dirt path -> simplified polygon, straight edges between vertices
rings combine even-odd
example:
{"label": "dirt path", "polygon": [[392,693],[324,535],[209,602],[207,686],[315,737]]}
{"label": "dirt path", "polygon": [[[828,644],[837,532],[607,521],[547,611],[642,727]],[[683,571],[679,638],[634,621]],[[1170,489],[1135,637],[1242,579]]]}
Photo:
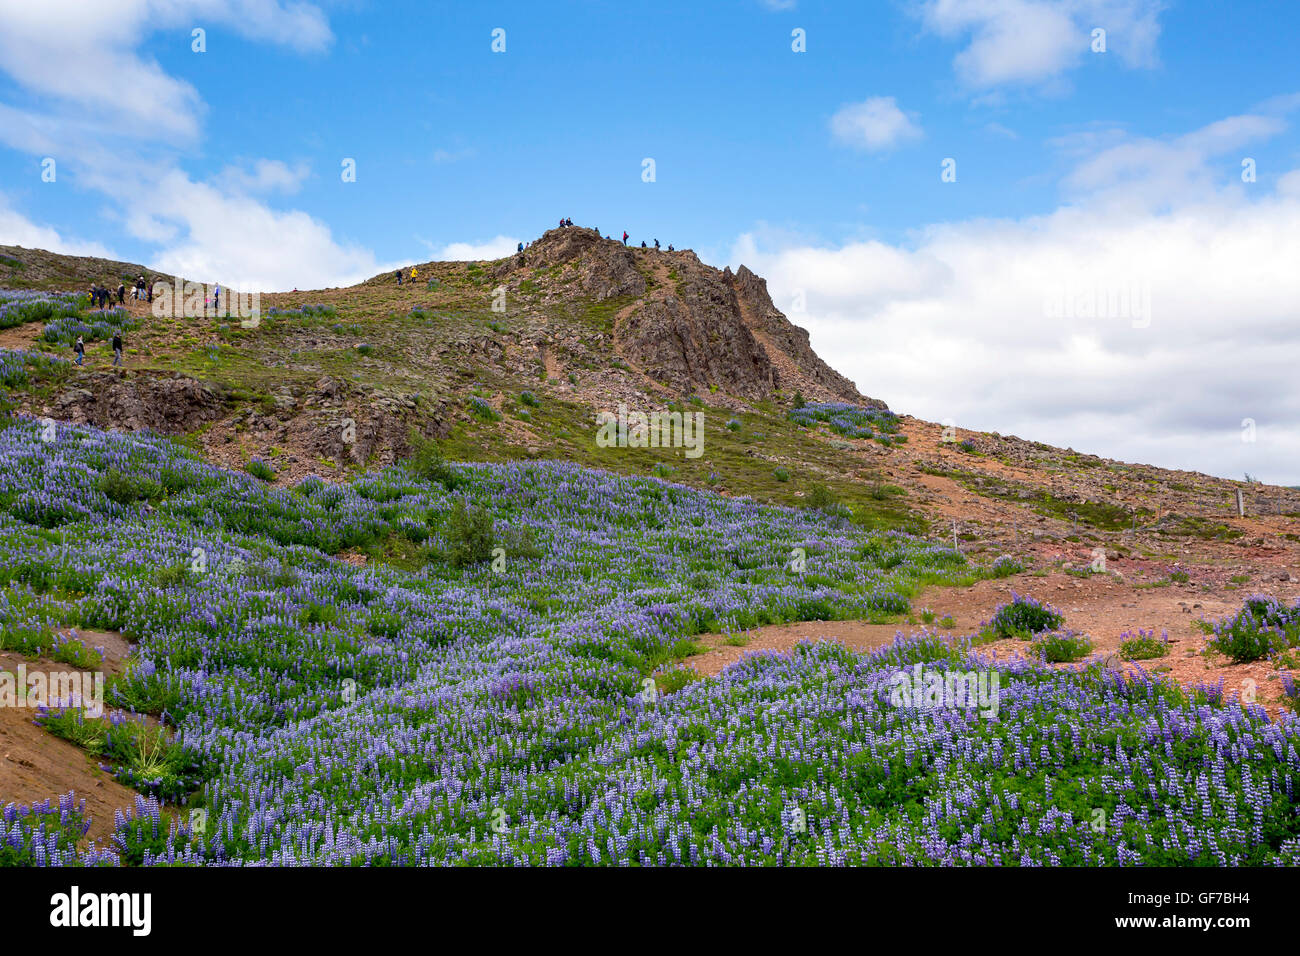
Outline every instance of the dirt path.
{"label": "dirt path", "polygon": [[[1230,664],[1222,656],[1201,654],[1206,637],[1194,622],[1201,619],[1213,621],[1237,611],[1248,595],[1261,591],[1291,602],[1300,596],[1300,581],[1271,581],[1263,571],[1256,583],[1234,588],[1221,570],[1191,567],[1189,582],[1143,587],[1140,582],[1162,580],[1167,566],[1135,561],[1110,564],[1125,577],[1098,573],[1084,578],[1057,571],[1040,577],[1028,573],[1005,579],[986,580],[966,588],[930,587],[912,601],[916,624],[877,625],[861,621],[810,622],[770,626],[735,635],[707,634],[695,639],[708,650],[685,661],[705,677],[715,676],[746,653],[763,650],[787,653],[801,640],[838,640],[859,653],[890,644],[898,633],[921,632],[920,611],[928,607],[936,622],[951,615],[953,628],[931,627],[943,634],[975,635],[999,605],[1010,600],[1012,591],[1048,602],[1065,616],[1065,627],[1086,634],[1093,640],[1093,656],[1118,652],[1124,634],[1142,629],[1168,633],[1171,650],[1166,657],[1140,663],[1147,670],[1165,673],[1186,687],[1223,678],[1226,694],[1242,691],[1254,680],[1258,702],[1273,706],[1283,697],[1277,672],[1270,663]],[[1006,638],[983,647],[1002,659],[1026,654],[1027,642]],[[743,646],[728,645],[727,640],[747,640]]]}
{"label": "dirt path", "polygon": [[[13,802],[23,804],[49,799],[57,803],[57,798],[71,791],[80,799],[85,798],[87,814],[92,822],[87,837],[103,842],[112,833],[117,809],[128,811],[133,807],[136,791],[119,783],[99,766],[97,759],[82,749],[46,731],[35,723],[36,708],[27,706],[0,706],[0,806]],[[77,634],[88,647],[103,647],[105,675],[122,673],[132,648],[131,643],[118,633],[81,630]],[[0,670],[16,678],[20,664],[28,675],[40,673],[47,675],[86,671],[44,658],[32,658],[10,651],[0,651]]]}

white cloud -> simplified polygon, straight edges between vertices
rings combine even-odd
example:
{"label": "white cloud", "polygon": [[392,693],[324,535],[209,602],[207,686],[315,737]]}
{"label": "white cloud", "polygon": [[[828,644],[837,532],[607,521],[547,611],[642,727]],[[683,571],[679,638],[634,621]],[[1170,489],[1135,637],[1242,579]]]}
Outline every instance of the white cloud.
{"label": "white cloud", "polygon": [[[197,136],[203,109],[199,94],[188,82],[166,74],[154,60],[139,51],[157,31],[228,27],[246,38],[285,45],[303,52],[325,49],[333,38],[323,13],[314,5],[298,2],[284,4],[277,0],[152,0],[42,0],[38,3],[0,2],[0,68],[24,88],[71,111],[70,119],[104,122],[135,135],[185,141]],[[193,55],[211,55],[218,38],[209,36],[209,53]]]}
{"label": "white cloud", "polygon": [[0,193],[0,245],[15,245],[33,249],[41,249],[62,254],[97,257],[113,259],[119,258],[99,243],[65,238],[58,231],[48,227],[36,225],[12,208],[4,195]]}
{"label": "white cloud", "polygon": [[475,261],[494,260],[513,254],[521,240],[516,237],[499,235],[491,239],[476,243],[458,242],[437,248],[426,240],[419,240],[430,249],[433,259],[439,261]]}
{"label": "white cloud", "polygon": [[902,142],[919,138],[922,132],[913,115],[905,114],[898,106],[894,97],[872,97],[862,102],[843,106],[831,118],[830,125],[832,133],[836,140],[846,145],[870,151],[878,151],[888,149]]}
{"label": "white cloud", "polygon": [[[832,248],[803,245],[763,249],[751,236],[741,236],[730,260],[766,275],[777,306],[788,312],[798,289],[806,296],[808,312],[790,317],[811,330],[814,347],[869,394],[920,418],[1027,437],[1114,457],[1241,478],[1244,472],[1285,484],[1300,484],[1300,394],[1293,388],[1300,273],[1300,168],[1284,174],[1271,193],[1262,183],[1243,191],[1229,166],[1215,181],[1195,160],[1263,132],[1255,122],[1211,124],[1178,140],[1181,190],[1166,190],[1161,205],[1118,203],[1103,169],[1127,182],[1135,164],[1085,159],[1071,180],[1092,189],[1047,216],[945,223],[922,230],[907,247],[865,241]],[[1257,422],[1257,442],[1243,443],[1241,421]],[[1089,318],[1088,301],[1102,303]]]}
{"label": "white cloud", "polygon": [[[262,158],[226,167],[208,181],[197,181],[179,168],[174,147],[201,145],[203,102],[190,84],[168,75],[140,50],[165,30],[188,45],[189,29],[202,26],[208,33],[205,56],[218,56],[224,27],[245,38],[278,44],[304,53],[326,49],[333,39],[328,24],[318,6],[293,0],[108,0],[91,4],[62,0],[19,4],[0,0],[0,68],[44,105],[35,110],[0,104],[0,141],[11,148],[58,159],[60,180],[106,195],[117,209],[111,212],[129,236],[162,248],[146,255],[150,264],[196,278],[207,278],[266,291],[354,282],[387,269],[369,250],[334,239],[328,227],[305,212],[276,210],[259,196],[296,193],[310,172],[309,166]],[[8,212],[0,223],[32,244],[61,251],[73,251],[55,234]]]}
{"label": "white cloud", "polygon": [[1080,65],[1091,50],[1093,28],[1106,30],[1107,55],[1117,57],[1129,68],[1153,66],[1156,61],[1156,46],[1160,31],[1158,19],[1164,7],[1162,0],[916,0],[911,8],[927,30],[946,38],[968,42],[953,60],[958,77],[972,89],[986,89],[1001,85],[1043,85]]}
{"label": "white cloud", "polygon": [[160,227],[172,231],[168,244],[152,262],[167,271],[202,280],[218,280],[235,286],[266,291],[347,285],[387,270],[389,263],[380,263],[369,249],[335,240],[328,226],[299,210],[278,211],[249,196],[224,191],[218,184],[195,182],[178,170],[171,170],[158,179],[119,185],[131,201],[129,205],[147,210],[147,220],[128,220],[128,229],[148,239],[150,230]]}
{"label": "white cloud", "polygon": [[303,162],[292,166],[278,160],[258,159],[252,165],[251,171],[241,166],[233,165],[226,167],[218,176],[219,182],[230,191],[243,194],[282,192],[288,194],[296,193],[310,173],[310,167]]}

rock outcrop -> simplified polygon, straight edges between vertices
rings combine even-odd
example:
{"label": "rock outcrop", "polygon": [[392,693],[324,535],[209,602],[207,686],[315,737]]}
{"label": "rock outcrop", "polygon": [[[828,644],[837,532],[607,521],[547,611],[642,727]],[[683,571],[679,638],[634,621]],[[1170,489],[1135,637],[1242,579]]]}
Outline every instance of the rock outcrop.
{"label": "rock outcrop", "polygon": [[213,386],[185,375],[121,374],[110,372],[96,372],[79,378],[55,398],[51,410],[54,418],[106,428],[116,428],[133,431],[147,429],[163,434],[183,434],[222,417],[225,404],[219,391]]}

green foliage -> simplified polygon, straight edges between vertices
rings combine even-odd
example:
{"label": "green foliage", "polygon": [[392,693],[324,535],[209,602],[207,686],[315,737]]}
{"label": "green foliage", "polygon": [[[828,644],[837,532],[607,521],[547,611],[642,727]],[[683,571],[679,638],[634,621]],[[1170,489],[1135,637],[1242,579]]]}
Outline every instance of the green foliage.
{"label": "green foliage", "polygon": [[458,498],[447,516],[445,534],[447,560],[453,567],[460,568],[489,560],[496,544],[492,514],[485,509],[474,506],[467,506],[464,500]]}
{"label": "green foliage", "polygon": [[1129,661],[1133,661],[1155,659],[1166,656],[1169,652],[1169,644],[1167,636],[1157,638],[1152,631],[1140,631],[1136,636],[1122,638],[1119,652],[1122,658]]}
{"label": "green foliage", "polygon": [[997,609],[990,623],[995,633],[1002,637],[1014,637],[1026,639],[1036,634],[1054,630],[1064,623],[1064,616],[1048,605],[1040,603],[1030,598],[1013,594],[1013,600]]}
{"label": "green foliage", "polygon": [[97,480],[97,489],[111,500],[122,505],[130,505],[142,500],[156,500],[162,497],[164,490],[160,483],[148,477],[140,475],[127,475],[115,468],[111,468]]}
{"label": "green foliage", "polygon": [[253,458],[246,467],[247,473],[260,480],[266,482],[272,482],[275,478],[275,473],[272,467],[266,462],[260,459]]}
{"label": "green foliage", "polygon": [[466,405],[471,414],[482,421],[489,422],[501,421],[501,415],[485,400],[477,396],[470,396],[467,401]]}
{"label": "green foliage", "polygon": [[1045,634],[1035,639],[1033,645],[1035,650],[1042,659],[1052,663],[1075,661],[1084,658],[1092,649],[1092,641],[1085,635],[1066,630]]}
{"label": "green foliage", "polygon": [[811,487],[807,497],[807,502],[809,507],[824,511],[830,511],[839,503],[835,494],[824,483],[814,483]]}
{"label": "green foliage", "polygon": [[447,491],[452,491],[464,483],[464,479],[446,460],[436,442],[425,438],[412,428],[409,438],[409,443],[412,449],[410,457],[405,462],[406,468],[419,478],[442,485]]}

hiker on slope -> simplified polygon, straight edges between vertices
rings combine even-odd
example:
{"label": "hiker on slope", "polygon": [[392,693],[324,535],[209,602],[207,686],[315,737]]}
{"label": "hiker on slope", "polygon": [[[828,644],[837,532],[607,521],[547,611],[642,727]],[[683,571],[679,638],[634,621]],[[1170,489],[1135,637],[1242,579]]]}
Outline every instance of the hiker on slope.
{"label": "hiker on slope", "polygon": [[79,366],[83,365],[84,359],[85,349],[83,337],[79,335],[74,345],[74,351],[76,354],[76,364]]}
{"label": "hiker on slope", "polygon": [[622,237],[623,243],[626,247],[628,241],[629,235],[625,229]]}
{"label": "hiker on slope", "polygon": [[122,365],[122,356],[123,344],[120,331],[115,331],[112,340],[112,347],[114,354],[114,360],[113,365],[117,367]]}

